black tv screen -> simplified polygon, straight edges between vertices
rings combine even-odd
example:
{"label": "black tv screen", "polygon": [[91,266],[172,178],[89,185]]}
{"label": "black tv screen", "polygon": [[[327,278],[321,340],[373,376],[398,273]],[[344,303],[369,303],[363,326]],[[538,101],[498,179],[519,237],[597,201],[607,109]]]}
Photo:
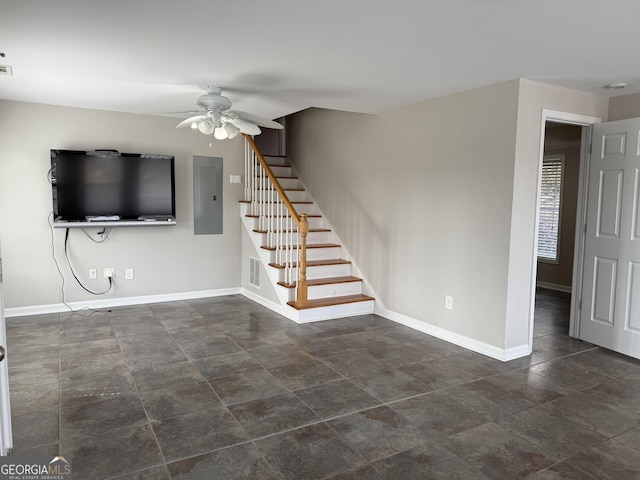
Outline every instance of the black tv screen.
{"label": "black tv screen", "polygon": [[121,220],[142,220],[146,217],[175,217],[175,191],[174,156],[168,155],[121,153],[114,151],[93,151],[55,150],[51,149],[51,179],[53,195],[54,221],[85,221],[97,217],[117,217]]}

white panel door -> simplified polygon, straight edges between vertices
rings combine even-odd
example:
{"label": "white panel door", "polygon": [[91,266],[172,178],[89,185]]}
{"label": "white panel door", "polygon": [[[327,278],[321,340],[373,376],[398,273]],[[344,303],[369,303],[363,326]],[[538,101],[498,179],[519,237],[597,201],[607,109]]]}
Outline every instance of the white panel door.
{"label": "white panel door", "polygon": [[592,343],[640,359],[640,122],[639,118],[593,125],[593,145],[588,183],[587,220],[583,277],[582,304],[579,338]]}
{"label": "white panel door", "polygon": [[6,348],[6,333],[4,313],[4,308],[2,292],[2,260],[0,255],[0,357],[3,357],[0,361],[0,455],[5,456],[8,450],[12,449],[12,437],[9,389],[7,359],[5,358]]}

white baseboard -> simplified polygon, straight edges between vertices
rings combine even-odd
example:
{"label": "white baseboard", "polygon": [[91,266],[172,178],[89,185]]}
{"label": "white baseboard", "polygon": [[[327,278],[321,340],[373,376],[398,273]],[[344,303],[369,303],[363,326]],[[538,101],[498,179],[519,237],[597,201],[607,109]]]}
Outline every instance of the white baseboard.
{"label": "white baseboard", "polygon": [[[505,349],[499,348],[441,328],[386,309],[381,307],[381,303],[376,301],[376,308],[374,313],[389,320],[409,327],[437,338],[501,361],[508,361],[523,357],[531,354],[531,347],[526,345]],[[286,309],[277,303],[260,296],[249,290],[242,289],[242,295],[297,323],[304,323],[334,318],[334,314],[326,316],[319,313],[317,317],[305,319],[298,318],[294,309]],[[363,313],[357,312],[352,315],[362,315]],[[345,317],[350,315],[346,313]]]}
{"label": "white baseboard", "polygon": [[[304,323],[326,319],[321,315],[317,317],[301,320],[293,313],[288,311],[279,304],[256,294],[245,288],[233,288],[132,297],[128,297],[67,303],[74,310],[79,310],[85,308],[97,309],[195,299],[240,294],[271,310],[288,318],[297,323]],[[524,345],[508,349],[502,349],[441,328],[383,308],[376,308],[375,313],[394,322],[401,324],[435,337],[501,361],[507,361],[529,355],[532,347]],[[68,312],[69,308],[63,303],[23,307],[9,308],[5,309],[5,317],[17,317],[31,315]],[[360,315],[363,313],[355,312],[351,315]]]}
{"label": "white baseboard", "polygon": [[368,302],[356,302],[349,304],[341,304],[332,306],[310,309],[298,310],[287,305],[283,306],[275,302],[260,296],[253,292],[243,288],[241,292],[244,296],[289,319],[299,324],[302,324],[315,322],[368,314],[373,313],[373,308],[362,308]]}
{"label": "white baseboard", "polygon": [[531,353],[531,347],[528,345],[523,345],[507,349],[500,348],[447,330],[389,310],[382,311],[378,310],[376,313],[381,316],[395,322],[451,343],[498,360],[505,361],[512,360],[526,356]]}
{"label": "white baseboard", "polygon": [[97,300],[78,302],[68,302],[66,306],[64,303],[10,308],[5,309],[5,317],[15,317],[44,314],[69,312],[67,305],[75,311],[85,308],[96,309],[100,309],[134,305],[138,305],[192,299],[205,298],[229,295],[240,294],[241,288],[228,288],[222,289],[175,293],[133,297],[127,297]]}
{"label": "white baseboard", "polygon": [[240,288],[240,294],[261,305],[277,313],[289,318],[285,313],[285,312],[281,305],[273,301],[259,295],[254,292],[244,288]]}
{"label": "white baseboard", "polygon": [[571,293],[572,291],[572,287],[548,282],[538,281],[537,280],[536,285],[536,286],[540,288],[551,290],[567,293]]}

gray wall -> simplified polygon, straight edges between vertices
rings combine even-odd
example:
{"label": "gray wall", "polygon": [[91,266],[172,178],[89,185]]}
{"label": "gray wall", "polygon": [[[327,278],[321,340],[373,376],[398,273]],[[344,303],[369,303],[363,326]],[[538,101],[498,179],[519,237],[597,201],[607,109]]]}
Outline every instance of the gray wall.
{"label": "gray wall", "polygon": [[609,121],[640,117],[640,93],[636,94],[624,95],[611,98],[609,106]]}
{"label": "gray wall", "polygon": [[[508,260],[504,253],[508,245],[518,93],[518,82],[510,82],[432,101],[377,117],[318,110],[303,112],[288,119],[288,153],[306,184],[387,310],[496,346],[504,345],[504,322]],[[453,311],[444,309],[445,295],[454,296]]]}
{"label": "gray wall", "polygon": [[[287,118],[287,152],[311,193],[381,300],[383,314],[399,315],[499,350],[522,349],[530,345],[531,297],[535,267],[534,234],[538,173],[540,156],[542,107],[584,114],[606,116],[607,102],[589,95],[533,82],[515,80],[427,102],[377,117],[325,110],[308,110]],[[453,311],[444,309],[445,295],[454,296]]]}
{"label": "gray wall", "polygon": [[[46,178],[50,165],[49,148],[78,149],[113,148],[125,152],[174,154],[176,158],[177,227],[121,227],[114,229],[108,240],[100,244],[92,243],[80,229],[71,229],[69,248],[70,256],[79,276],[89,287],[98,291],[107,285],[101,274],[104,267],[114,267],[116,271],[113,291],[99,298],[83,291],[72,278],[63,256],[64,229],[54,229],[53,235],[57,258],[64,276],[66,302],[113,301],[126,298],[213,291],[232,288],[239,289],[241,282],[240,262],[241,235],[238,202],[241,198],[243,185],[229,184],[229,174],[243,174],[243,138],[220,142],[188,130],[175,131],[174,127],[180,119],[0,101],[0,240],[2,244],[5,305],[9,309],[60,305],[62,281],[52,258],[52,233],[47,219],[52,209],[51,187]],[[222,235],[193,235],[193,208],[192,159],[194,155],[215,156],[224,158],[224,222]],[[135,269],[135,280],[124,280],[124,270],[127,266]],[[88,280],[88,268],[98,268],[98,280]],[[99,229],[88,229],[91,235]]]}

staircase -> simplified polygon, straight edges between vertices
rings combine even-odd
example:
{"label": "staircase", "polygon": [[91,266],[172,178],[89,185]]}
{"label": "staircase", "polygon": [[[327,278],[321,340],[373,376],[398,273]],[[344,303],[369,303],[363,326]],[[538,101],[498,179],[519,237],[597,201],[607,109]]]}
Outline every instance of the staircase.
{"label": "staircase", "polygon": [[[299,323],[373,313],[374,298],[363,294],[363,281],[347,253],[287,161],[285,157],[268,157],[256,154],[251,145],[257,150],[254,143],[248,139],[245,179],[245,200],[241,201],[241,212],[243,223],[257,251],[280,302],[281,313]],[[307,242],[302,241],[295,220],[295,216],[304,216],[308,222]],[[270,179],[267,168],[272,174],[287,199],[282,199],[277,187]],[[300,279],[306,277],[306,293],[299,292]],[[287,204],[296,211],[294,216],[287,208]]]}

